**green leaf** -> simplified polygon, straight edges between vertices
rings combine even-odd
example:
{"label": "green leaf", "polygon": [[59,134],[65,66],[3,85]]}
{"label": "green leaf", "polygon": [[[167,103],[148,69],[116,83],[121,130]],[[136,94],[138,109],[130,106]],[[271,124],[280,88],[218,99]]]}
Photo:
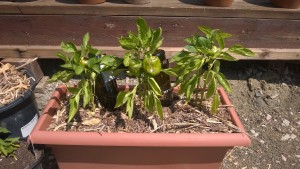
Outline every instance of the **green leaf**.
{"label": "green leaf", "polygon": [[70,101],[70,106],[68,118],[68,123],[73,119],[77,112],[79,108],[79,103],[81,90],[79,90],[79,92],[74,96],[76,97],[72,97],[68,100]]}
{"label": "green leaf", "polygon": [[11,132],[5,128],[1,127],[0,128],[0,133],[6,134]]}
{"label": "green leaf", "polygon": [[164,118],[163,109],[160,101],[158,97],[154,95],[155,99],[154,103],[155,105],[158,116],[162,119]]}
{"label": "green leaf", "polygon": [[80,89],[76,87],[67,87],[67,90],[70,94],[75,95],[80,91]]}
{"label": "green leaf", "polygon": [[121,37],[119,40],[119,42],[122,48],[126,50],[132,50],[136,48],[137,47],[135,41],[133,39],[126,37]]}
{"label": "green leaf", "polygon": [[11,144],[15,143],[19,141],[19,137],[11,137],[13,138],[10,137],[8,138],[6,138],[5,141],[10,143]]}
{"label": "green leaf", "polygon": [[229,84],[224,75],[220,72],[218,72],[217,74],[216,72],[216,77],[219,83],[227,92],[231,92],[232,90]]}
{"label": "green leaf", "polygon": [[155,93],[157,95],[161,96],[162,94],[161,90],[159,86],[153,77],[150,77],[148,80],[148,82],[150,86]]}
{"label": "green leaf", "polygon": [[215,37],[218,43],[219,47],[221,50],[224,49],[225,45],[223,37],[218,34],[215,36]]}
{"label": "green leaf", "polygon": [[60,65],[60,67],[67,69],[73,69],[73,65],[68,63],[66,64]]}
{"label": "green leaf", "polygon": [[73,79],[74,73],[72,71],[68,71],[64,70],[65,71],[61,71],[57,72],[53,75],[52,76],[48,81],[51,82],[55,82],[60,80],[65,83],[68,82],[72,77]]}
{"label": "green leaf", "polygon": [[128,119],[131,119],[132,118],[133,110],[134,97],[132,93],[128,95],[128,100],[126,104],[126,110],[128,117]]}
{"label": "green leaf", "polygon": [[93,70],[94,71],[99,74],[100,74],[101,70],[100,71],[100,66],[97,64],[95,64],[95,66],[94,64],[92,68]]}
{"label": "green leaf", "polygon": [[88,67],[93,67],[96,63],[99,68],[99,65],[100,61],[101,63],[101,59],[96,57],[91,57],[93,58],[89,58],[88,61]]}
{"label": "green leaf", "polygon": [[198,51],[195,46],[191,45],[186,45],[184,48],[189,52],[194,53],[198,52]]}
{"label": "green leaf", "polygon": [[9,155],[8,154],[8,153],[5,148],[1,145],[0,146],[0,150],[4,155],[5,156]]}
{"label": "green leaf", "polygon": [[154,97],[155,97],[153,91],[148,91],[145,96],[145,97],[144,101],[145,99],[145,104],[148,111],[149,112],[153,112],[154,110],[154,100],[155,102]]}
{"label": "green leaf", "polygon": [[204,26],[199,26],[198,29],[202,32],[208,37],[212,36],[211,35],[212,29],[208,27]]}
{"label": "green leaf", "polygon": [[232,37],[232,34],[227,33],[223,32],[220,32],[219,35],[221,37],[224,39],[231,37]]}
{"label": "green leaf", "polygon": [[83,39],[83,43],[82,46],[83,44],[83,48],[84,50],[88,49],[88,43],[90,39],[90,36],[88,32],[84,35]]}
{"label": "green leaf", "polygon": [[255,54],[249,49],[245,48],[241,45],[235,45],[233,46],[228,49],[229,51],[240,55],[247,56],[254,56]]}
{"label": "green leaf", "polygon": [[126,52],[124,56],[124,58],[123,62],[124,66],[128,67],[131,59],[131,53],[130,52]]}
{"label": "green leaf", "polygon": [[167,74],[167,75],[174,76],[176,76],[174,77],[178,76],[175,70],[171,68],[166,68],[168,69],[162,69],[161,71]]}
{"label": "green leaf", "polygon": [[140,41],[144,44],[146,44],[147,41],[149,36],[149,33],[151,33],[149,28],[146,22],[143,18],[139,17],[137,20],[138,38],[139,36]]}
{"label": "green leaf", "polygon": [[212,104],[211,110],[213,114],[216,113],[220,104],[220,100],[218,92],[216,92],[213,99]]}
{"label": "green leaf", "polygon": [[118,96],[117,96],[115,108],[117,108],[123,105],[127,102],[128,98],[128,95],[131,93],[129,92],[128,92],[123,91],[119,92]]}
{"label": "green leaf", "polygon": [[102,51],[98,50],[99,49],[94,48],[90,45],[87,45],[87,49],[89,53],[95,55],[93,56],[98,56],[102,54]]}
{"label": "green leaf", "polygon": [[214,72],[216,72],[216,73],[220,71],[220,61],[219,60],[215,60],[213,68]]}
{"label": "green leaf", "polygon": [[177,53],[172,57],[171,62],[176,62],[178,64],[180,62],[181,62],[185,63],[187,59],[188,61],[190,53],[190,52],[182,50],[183,51],[181,51]]}
{"label": "green leaf", "polygon": [[71,42],[62,42],[61,45],[61,47],[63,51],[69,53],[73,53],[77,52],[77,49],[75,45]]}
{"label": "green leaf", "polygon": [[77,67],[76,65],[75,72],[78,76],[79,75],[84,71],[84,66],[80,65],[78,65]]}
{"label": "green leaf", "polygon": [[153,31],[152,37],[152,41],[151,43],[149,52],[152,54],[153,53],[162,45],[163,39],[161,38],[162,30],[159,26],[159,28],[157,30]]}
{"label": "green leaf", "polygon": [[210,48],[211,46],[210,42],[207,38],[203,37],[198,37],[197,40],[197,47]]}
{"label": "green leaf", "polygon": [[56,53],[56,55],[61,59],[67,63],[69,63],[70,62],[67,56],[66,56],[60,52]]}
{"label": "green leaf", "polygon": [[210,98],[216,91],[217,90],[216,83],[215,79],[213,78],[210,82],[208,88],[208,90],[206,94],[206,99]]}
{"label": "green leaf", "polygon": [[92,96],[93,98],[91,91],[90,92],[91,85],[90,87],[89,82],[90,81],[86,80],[82,83],[84,83],[83,86],[83,107],[85,108],[87,106],[91,99]]}
{"label": "green leaf", "polygon": [[194,74],[190,80],[189,81],[189,86],[188,84],[185,94],[186,92],[186,101],[188,101],[188,103],[191,99],[192,94],[193,94],[196,87],[196,85],[199,79],[199,77],[198,77]]}
{"label": "green leaf", "polygon": [[234,61],[238,60],[226,52],[222,52],[219,56],[221,57],[219,58],[227,61]]}

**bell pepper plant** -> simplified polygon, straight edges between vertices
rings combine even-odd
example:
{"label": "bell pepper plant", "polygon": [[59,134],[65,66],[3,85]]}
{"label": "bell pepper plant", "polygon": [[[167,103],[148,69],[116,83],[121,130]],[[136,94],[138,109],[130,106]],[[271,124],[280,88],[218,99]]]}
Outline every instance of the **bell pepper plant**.
{"label": "bell pepper plant", "polygon": [[119,38],[119,43],[123,49],[127,50],[124,56],[124,60],[123,62],[126,67],[128,67],[128,74],[137,78],[138,82],[136,86],[130,91],[123,91],[119,93],[116,104],[116,108],[126,104],[126,112],[130,120],[132,117],[135,98],[137,95],[141,103],[140,107],[143,108],[150,113],[155,112],[159,115],[160,118],[163,118],[163,112],[161,102],[159,98],[162,94],[161,88],[156,81],[154,77],[159,74],[162,70],[162,66],[159,58],[153,55],[156,50],[162,45],[163,39],[161,36],[162,32],[162,28],[158,28],[155,30],[150,28],[147,24],[145,20],[139,17],[137,20],[137,33],[129,32],[127,37],[123,37]]}
{"label": "bell pepper plant", "polygon": [[236,61],[237,59],[231,55],[234,54],[248,56],[254,56],[254,54],[251,50],[246,48],[241,45],[236,44],[226,49],[224,41],[233,35],[224,32],[218,29],[214,29],[200,25],[199,30],[205,35],[199,35],[197,34],[184,40],[189,44],[180,52],[176,55],[172,57],[171,62],[176,63],[174,67],[169,69],[165,72],[171,75],[173,74],[177,75],[177,83],[179,84],[180,88],[179,94],[183,94],[188,102],[194,99],[195,103],[201,107],[203,101],[207,99],[212,98],[211,112],[216,113],[218,109],[220,103],[220,99],[217,90],[218,85],[222,86],[227,92],[231,92],[231,88],[223,73],[220,72],[221,60],[230,61]]}

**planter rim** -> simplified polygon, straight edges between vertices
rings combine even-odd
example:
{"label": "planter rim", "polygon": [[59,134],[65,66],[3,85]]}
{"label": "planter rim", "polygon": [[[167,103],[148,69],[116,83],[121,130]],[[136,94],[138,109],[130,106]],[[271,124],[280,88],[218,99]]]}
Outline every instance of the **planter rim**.
{"label": "planter rim", "polygon": [[[59,102],[59,98],[66,93],[66,87],[61,85],[57,88],[43,111],[43,113],[37,123],[27,140],[35,144],[62,145],[75,145],[98,146],[124,146],[139,147],[143,146],[148,147],[222,147],[245,146],[250,146],[250,140],[246,132],[233,107],[228,108],[233,122],[241,131],[241,133],[192,133],[194,134],[188,133],[116,133],[94,132],[79,132],[47,131],[46,129],[52,121],[52,117],[58,108],[60,107]],[[222,100],[223,104],[231,105],[228,97],[223,88],[219,88],[218,90]]]}

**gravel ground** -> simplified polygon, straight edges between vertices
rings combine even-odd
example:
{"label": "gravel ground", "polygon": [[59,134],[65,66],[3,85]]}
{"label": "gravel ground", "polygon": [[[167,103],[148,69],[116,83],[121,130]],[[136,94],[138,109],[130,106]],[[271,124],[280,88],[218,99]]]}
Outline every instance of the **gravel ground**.
{"label": "gravel ground", "polygon": [[[270,62],[264,61],[240,61],[233,63],[224,63],[222,69],[232,86],[233,91],[229,96],[250,137],[253,144],[249,147],[237,147],[228,153],[223,162],[222,169],[296,169],[300,168],[300,146],[299,144],[300,130],[300,62],[293,63],[289,62],[275,61]],[[56,84],[48,84],[42,93],[36,93],[37,100],[40,108],[44,107],[52,91]],[[46,157],[44,161],[44,169],[53,169],[57,168],[55,159],[48,148],[46,152]],[[53,73],[53,68],[48,73]],[[43,70],[45,73],[47,76],[47,70]]]}

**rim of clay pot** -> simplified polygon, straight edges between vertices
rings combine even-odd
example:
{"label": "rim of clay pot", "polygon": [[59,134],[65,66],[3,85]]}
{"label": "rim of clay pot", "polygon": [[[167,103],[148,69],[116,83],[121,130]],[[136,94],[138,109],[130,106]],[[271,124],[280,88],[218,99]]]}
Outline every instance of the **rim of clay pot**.
{"label": "rim of clay pot", "polygon": [[300,7],[300,0],[271,0],[272,4],[277,7],[284,8],[292,9],[296,9]]}
{"label": "rim of clay pot", "polygon": [[136,5],[146,4],[150,3],[151,0],[123,0],[126,2],[132,4],[138,4]]}
{"label": "rim of clay pot", "polygon": [[222,7],[230,7],[233,3],[234,0],[204,0],[204,4],[209,6]]}
{"label": "rim of clay pot", "polygon": [[103,3],[107,0],[77,0],[82,4],[98,4]]}
{"label": "rim of clay pot", "polygon": [[[60,107],[59,99],[64,97],[66,93],[66,87],[61,85],[56,89],[47,105],[46,106],[41,117],[30,135],[29,140],[34,144],[63,145],[77,145],[100,146],[128,146],[137,147],[141,146],[152,147],[221,147],[244,146],[250,146],[250,140],[247,134],[233,107],[228,108],[233,122],[241,131],[241,133],[192,133],[194,134],[186,133],[116,133],[82,132],[46,131],[52,120],[52,118],[56,112]],[[228,97],[223,88],[218,89],[223,104],[231,105]]]}

